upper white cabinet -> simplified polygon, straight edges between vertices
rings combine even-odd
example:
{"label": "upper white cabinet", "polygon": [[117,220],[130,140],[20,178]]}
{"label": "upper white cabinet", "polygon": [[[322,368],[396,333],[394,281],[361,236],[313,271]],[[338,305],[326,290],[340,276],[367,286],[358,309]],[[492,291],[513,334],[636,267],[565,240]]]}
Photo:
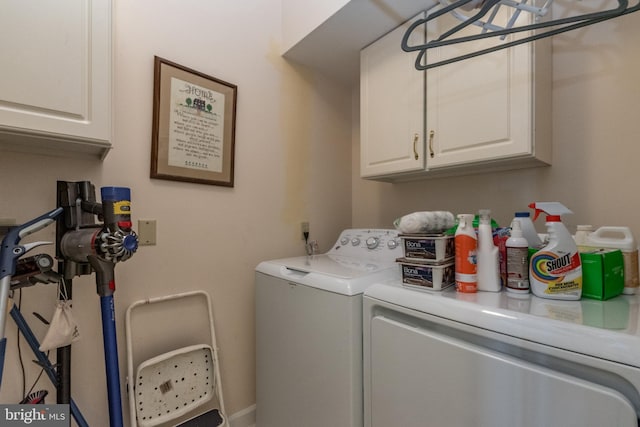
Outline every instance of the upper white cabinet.
{"label": "upper white cabinet", "polygon": [[[486,170],[493,171],[551,164],[550,47],[548,38],[424,71],[417,71],[414,66],[416,55],[403,52],[400,47],[404,27],[390,33],[361,52],[361,177],[393,181],[410,178],[466,174]],[[428,50],[426,56],[429,64],[473,51],[501,40],[457,44]],[[426,36],[429,41],[451,26],[455,18],[447,15],[429,22]],[[412,94],[424,96],[423,103],[407,98]],[[419,113],[422,123],[416,123]],[[420,138],[411,139],[412,133]]]}
{"label": "upper white cabinet", "polygon": [[[427,168],[431,170],[460,166],[490,164],[491,169],[503,160],[503,167],[550,164],[551,158],[551,89],[550,42],[548,38],[534,43],[523,44],[466,60],[427,70],[426,126],[428,150]],[[490,41],[485,40],[468,44],[457,44],[427,51],[427,61],[432,62],[473,52],[492,44],[504,43],[497,38]],[[429,23],[427,38],[432,39],[457,22],[450,14]],[[473,28],[457,34],[461,36],[479,32]]]}
{"label": "upper white cabinet", "polygon": [[[360,121],[361,143],[361,177],[382,176],[400,173],[425,170],[424,146],[424,126],[425,76],[423,72],[417,72],[413,65],[415,59],[400,49],[400,42],[410,23],[401,26],[361,51],[360,103],[361,107]],[[424,43],[424,35],[414,31],[412,43]]]}
{"label": "upper white cabinet", "polygon": [[112,124],[112,85],[111,0],[38,0],[34,1],[8,0],[3,3],[0,15],[0,55],[3,59],[0,81],[0,148],[56,155],[104,158],[111,146]]}

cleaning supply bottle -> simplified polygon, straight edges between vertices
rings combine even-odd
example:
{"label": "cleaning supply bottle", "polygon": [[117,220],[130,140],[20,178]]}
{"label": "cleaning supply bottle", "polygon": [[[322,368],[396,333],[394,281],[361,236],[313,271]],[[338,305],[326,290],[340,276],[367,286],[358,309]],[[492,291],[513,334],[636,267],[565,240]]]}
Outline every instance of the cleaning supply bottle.
{"label": "cleaning supply bottle", "polygon": [[573,213],[559,202],[536,202],[528,206],[535,209],[534,222],[541,211],[547,214],[546,223],[549,239],[548,244],[531,256],[529,276],[531,290],[537,297],[566,300],[580,300],[582,291],[582,270],[580,257],[574,239],[561,221],[561,214]]}
{"label": "cleaning supply bottle", "polygon": [[579,252],[584,252],[594,249],[589,247],[587,241],[588,237],[593,231],[593,225],[578,225],[577,230],[574,236],[574,240],[578,248]]}
{"label": "cleaning supply bottle", "polygon": [[[480,212],[474,216],[473,225],[474,228],[477,229],[479,228],[480,220],[480,216],[481,218]],[[498,223],[495,219],[491,218],[490,221],[492,230],[499,228],[499,224]]]}
{"label": "cleaning supply bottle", "polygon": [[516,212],[515,215],[514,220],[518,220],[520,224],[520,228],[523,236],[527,241],[530,248],[540,249],[543,245],[543,243],[539,236],[531,219],[529,212]]}
{"label": "cleaning supply bottle", "polygon": [[483,209],[479,211],[478,239],[477,262],[478,291],[486,291],[497,292],[501,291],[501,282],[499,262],[499,252],[498,248],[494,243],[491,221],[490,210]]}
{"label": "cleaning supply bottle", "polygon": [[529,244],[528,240],[524,238],[519,219],[515,218],[511,225],[511,234],[506,243],[507,271],[507,279],[506,290],[513,293],[526,294],[530,293],[528,252]]}
{"label": "cleaning supply bottle", "polygon": [[637,292],[639,285],[638,246],[630,228],[621,226],[603,226],[585,236],[585,246],[593,248],[601,248],[620,249],[623,255],[624,269],[624,286],[623,293],[631,295]]}
{"label": "cleaning supply bottle", "polygon": [[477,264],[476,260],[477,250],[477,239],[475,231],[473,227],[474,214],[458,214],[459,223],[454,236],[455,250],[455,275],[456,291],[464,293],[475,293],[477,290]]}

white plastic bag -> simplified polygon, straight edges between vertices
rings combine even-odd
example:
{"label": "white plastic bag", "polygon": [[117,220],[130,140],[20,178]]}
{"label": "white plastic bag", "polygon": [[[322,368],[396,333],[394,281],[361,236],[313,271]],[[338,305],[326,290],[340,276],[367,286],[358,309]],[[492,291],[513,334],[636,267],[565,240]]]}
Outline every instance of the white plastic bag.
{"label": "white plastic bag", "polygon": [[455,218],[452,212],[446,211],[425,211],[421,212],[415,212],[404,216],[395,220],[394,225],[399,232],[408,234],[427,233],[440,233],[454,226],[455,224]]}
{"label": "white plastic bag", "polygon": [[57,304],[53,317],[50,323],[49,328],[39,348],[40,351],[45,352],[45,351],[69,345],[79,339],[80,335],[77,324],[71,312],[71,300],[59,300]]}

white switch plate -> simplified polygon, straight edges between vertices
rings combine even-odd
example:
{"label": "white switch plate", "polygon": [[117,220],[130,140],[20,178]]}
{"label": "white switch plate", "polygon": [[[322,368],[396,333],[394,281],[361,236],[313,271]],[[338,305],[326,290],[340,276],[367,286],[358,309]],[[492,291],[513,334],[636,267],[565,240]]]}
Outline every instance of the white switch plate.
{"label": "white switch plate", "polygon": [[138,231],[139,245],[156,245],[156,219],[145,219],[143,220],[138,220]]}

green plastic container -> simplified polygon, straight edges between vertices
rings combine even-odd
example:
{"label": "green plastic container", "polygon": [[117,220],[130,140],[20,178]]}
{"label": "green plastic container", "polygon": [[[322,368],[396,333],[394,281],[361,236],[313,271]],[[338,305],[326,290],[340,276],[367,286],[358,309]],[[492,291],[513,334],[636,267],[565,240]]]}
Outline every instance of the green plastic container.
{"label": "green plastic container", "polygon": [[582,268],[583,279],[582,292],[583,297],[601,300],[607,300],[619,295],[623,292],[625,280],[624,271],[624,258],[622,252],[617,249],[599,249],[580,253]]}

